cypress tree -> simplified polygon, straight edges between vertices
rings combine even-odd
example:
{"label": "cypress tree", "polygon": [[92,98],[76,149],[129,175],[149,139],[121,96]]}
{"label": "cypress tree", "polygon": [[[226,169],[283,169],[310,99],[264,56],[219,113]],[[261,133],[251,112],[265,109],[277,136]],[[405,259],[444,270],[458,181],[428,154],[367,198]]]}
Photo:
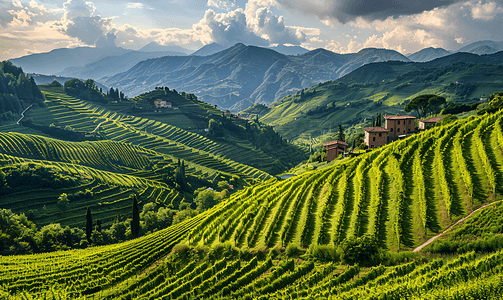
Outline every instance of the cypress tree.
{"label": "cypress tree", "polygon": [[345,141],[345,137],[343,128],[341,124],[339,124],[339,130],[338,137],[337,135],[338,140],[343,141]]}
{"label": "cypress tree", "polygon": [[138,206],[137,199],[136,195],[133,196],[132,215],[133,213],[131,224],[131,231],[133,238],[137,238],[139,236],[140,224],[140,220]]}
{"label": "cypress tree", "polygon": [[91,235],[92,237],[92,218],[91,211],[89,207],[87,207],[86,218],[86,238],[89,244],[92,244]]}

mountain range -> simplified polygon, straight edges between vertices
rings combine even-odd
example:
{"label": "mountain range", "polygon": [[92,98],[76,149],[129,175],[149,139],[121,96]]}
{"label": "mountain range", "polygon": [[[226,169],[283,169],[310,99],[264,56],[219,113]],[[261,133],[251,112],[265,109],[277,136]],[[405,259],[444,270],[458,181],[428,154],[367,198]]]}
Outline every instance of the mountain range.
{"label": "mountain range", "polygon": [[[11,60],[16,65],[23,67],[25,72],[44,74],[53,74],[84,79],[92,78],[109,87],[118,87],[130,97],[135,96],[159,86],[166,86],[196,94],[201,100],[235,112],[244,110],[256,103],[270,104],[285,96],[326,81],[337,79],[368,63],[396,60],[406,62],[425,62],[450,55],[453,53],[441,48],[426,48],[406,56],[392,50],[370,48],[361,50],[357,53],[339,54],[323,49],[308,50],[298,46],[280,46],[265,48],[238,44],[227,49],[216,43],[206,45],[195,52],[176,46],[162,46],[155,43],[151,43],[138,50],[127,50],[119,47],[103,48],[82,47],[73,49],[57,49],[47,53],[35,54]],[[463,47],[455,52],[468,52],[476,54],[488,54],[503,50],[503,42],[481,41]]]}
{"label": "mountain range", "polygon": [[129,95],[134,96],[158,86],[165,86],[194,93],[203,101],[234,111],[240,111],[256,103],[265,103],[269,104],[300,89],[306,88],[322,82],[338,78],[365,64],[389,60],[410,61],[405,56],[393,50],[377,49],[364,49],[357,53],[347,54],[338,54],[322,49],[318,49],[294,56],[282,54],[269,49],[241,44],[209,56],[192,56],[164,57],[142,61],[127,71],[102,80],[105,85],[117,87]]}

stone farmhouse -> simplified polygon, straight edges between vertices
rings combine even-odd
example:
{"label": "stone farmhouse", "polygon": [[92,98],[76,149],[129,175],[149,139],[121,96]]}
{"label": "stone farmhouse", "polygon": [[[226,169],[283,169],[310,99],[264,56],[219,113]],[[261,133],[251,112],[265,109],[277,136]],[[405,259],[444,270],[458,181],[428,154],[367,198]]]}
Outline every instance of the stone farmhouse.
{"label": "stone farmhouse", "polygon": [[327,162],[331,162],[342,154],[343,156],[346,151],[349,145],[346,142],[338,140],[334,140],[334,141],[327,142],[322,145],[327,148],[326,149],[326,155],[325,159]]}
{"label": "stone farmhouse", "polygon": [[388,142],[388,138],[390,131],[383,127],[368,127],[364,129],[365,131],[365,144],[369,149],[371,148],[375,148],[380,147],[384,145]]}
{"label": "stone farmhouse", "polygon": [[365,145],[369,148],[373,148],[380,147],[390,142],[410,135],[415,132],[415,117],[407,115],[396,115],[392,116],[384,115],[385,121],[385,127],[369,127],[365,128]]}

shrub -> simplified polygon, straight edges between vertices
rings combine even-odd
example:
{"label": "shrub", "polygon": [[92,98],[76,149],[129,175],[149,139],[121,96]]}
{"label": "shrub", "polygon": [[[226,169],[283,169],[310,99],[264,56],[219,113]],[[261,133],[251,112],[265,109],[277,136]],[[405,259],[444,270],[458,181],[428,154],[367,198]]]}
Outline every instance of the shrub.
{"label": "shrub", "polygon": [[363,266],[370,266],[377,265],[381,261],[382,255],[377,238],[369,235],[364,235],[366,236],[355,238],[349,238],[344,240],[341,246],[341,260],[349,264],[359,264]]}
{"label": "shrub", "polygon": [[340,261],[341,255],[341,251],[337,247],[329,245],[314,245],[314,244],[310,246],[309,251],[310,256],[317,260],[325,262],[332,262],[330,261],[336,262]]}
{"label": "shrub", "polygon": [[286,249],[286,255],[290,257],[298,255],[299,251],[299,250],[296,244],[289,244]]}

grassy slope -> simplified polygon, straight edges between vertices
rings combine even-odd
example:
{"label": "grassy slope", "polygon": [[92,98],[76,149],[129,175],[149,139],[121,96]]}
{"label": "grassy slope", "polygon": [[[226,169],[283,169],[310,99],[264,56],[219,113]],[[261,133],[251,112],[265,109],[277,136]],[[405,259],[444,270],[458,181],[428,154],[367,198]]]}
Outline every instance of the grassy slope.
{"label": "grassy slope", "polygon": [[44,91],[52,115],[31,115],[35,123],[45,124],[55,121],[62,127],[70,126],[73,130],[88,132],[97,131],[102,138],[136,145],[194,163],[210,169],[239,176],[245,180],[251,182],[268,179],[270,175],[257,169],[241,164],[224,157],[220,154],[227,147],[216,143],[204,137],[158,121],[121,114],[111,110],[56,92]]}
{"label": "grassy slope", "polygon": [[[257,148],[249,138],[241,132],[236,132],[228,128],[224,128],[226,137],[221,138],[215,137],[206,131],[211,118],[220,122],[224,119],[231,122],[233,126],[245,128],[250,121],[228,114],[224,116],[223,112],[215,107],[199,100],[194,95],[160,89],[156,89],[150,92],[142,94],[134,98],[135,105],[143,109],[122,109],[124,113],[139,117],[162,122],[199,135],[221,145],[220,150],[212,152],[238,162],[252,166],[272,174],[288,169],[305,158],[303,150],[290,144],[281,144],[281,152],[277,149],[266,151],[262,148]],[[156,110],[153,105],[154,100],[163,100],[169,102],[178,109],[166,109]],[[112,110],[117,111],[117,106],[125,104],[115,104],[107,107]],[[263,133],[258,139],[266,139]]]}
{"label": "grassy slope", "polygon": [[43,297],[50,286],[56,294],[76,297],[91,294],[112,299],[128,294],[128,298],[155,298],[169,294],[169,298],[225,296],[231,298],[242,296],[272,298],[281,298],[285,295],[329,297],[344,296],[348,299],[375,299],[380,296],[431,299],[439,297],[450,299],[471,293],[475,298],[498,299],[502,290],[501,280],[503,256],[501,252],[481,257],[470,254],[445,261],[437,260],[427,263],[412,262],[395,268],[380,267],[373,269],[340,269],[329,264],[313,263],[305,258],[296,260],[292,272],[273,272],[278,262],[269,262],[257,254],[236,259],[230,256],[221,263],[193,261],[185,271],[180,260],[162,260],[176,244],[184,240],[192,245],[214,245],[226,241],[239,247],[260,249],[290,244],[305,248],[311,244],[339,244],[346,236],[376,235],[382,245],[392,250],[407,249],[419,244],[479,206],[502,197],[501,182],[503,171],[503,111],[495,114],[463,120],[430,130],[328,168],[278,182],[272,181],[246,189],[208,211],[182,223],[142,238],[117,245],[39,255],[1,258],[0,283],[5,295],[28,291],[34,296]]}
{"label": "grassy slope", "polygon": [[[166,205],[172,204],[175,208],[184,196],[184,191],[175,185],[167,185],[157,170],[170,165],[173,170],[176,164],[173,158],[131,145],[114,142],[87,142],[73,143],[24,134],[0,133],[0,167],[8,167],[15,163],[40,165],[51,168],[61,175],[80,179],[80,185],[66,188],[56,188],[49,186],[44,188],[23,190],[16,189],[7,191],[1,197],[0,206],[18,213],[26,213],[32,221],[40,225],[59,223],[64,226],[82,227],[85,223],[85,207],[92,207],[96,217],[101,220],[105,226],[109,226],[117,215],[129,216],[131,212],[131,203],[130,194],[136,193],[144,204],[150,202]],[[93,192],[91,196],[73,199],[63,210],[57,203],[58,198],[63,192],[69,195],[87,191]],[[190,163],[187,167],[187,175],[194,173],[195,169]],[[147,174],[144,169],[150,170]]]}
{"label": "grassy slope", "polygon": [[331,132],[335,134],[338,130],[337,125],[342,123],[346,127],[367,121],[378,113],[389,114],[404,113],[404,103],[420,94],[432,93],[444,96],[448,101],[463,102],[477,101],[481,97],[485,97],[501,89],[503,74],[503,67],[496,65],[458,63],[450,65],[439,61],[436,66],[433,62],[424,64],[392,62],[368,64],[337,80],[324,83],[304,91],[304,97],[299,93],[286,97],[274,103],[269,109],[250,108],[241,113],[246,116],[261,112],[260,121],[272,126],[287,139],[304,140]]}

